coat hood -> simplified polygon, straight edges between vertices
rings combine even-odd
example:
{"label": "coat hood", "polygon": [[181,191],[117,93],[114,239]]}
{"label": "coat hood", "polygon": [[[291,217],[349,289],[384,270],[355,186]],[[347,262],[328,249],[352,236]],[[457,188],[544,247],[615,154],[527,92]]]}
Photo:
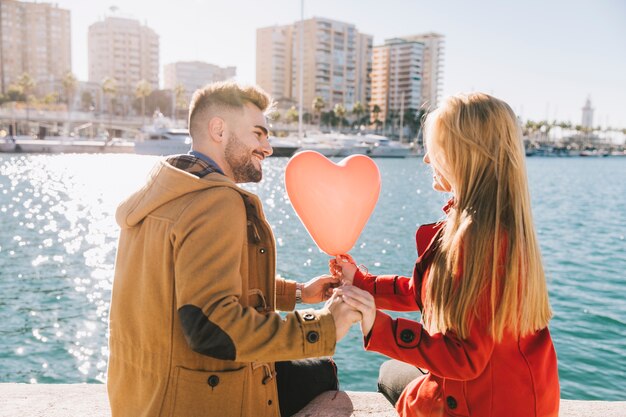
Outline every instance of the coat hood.
{"label": "coat hood", "polygon": [[127,198],[118,206],[116,213],[116,221],[122,229],[133,227],[142,221],[151,213],[163,205],[183,195],[218,186],[225,186],[235,188],[239,193],[248,194],[227,177],[218,173],[211,173],[201,178],[172,166],[165,160],[161,160],[151,171],[145,185]]}

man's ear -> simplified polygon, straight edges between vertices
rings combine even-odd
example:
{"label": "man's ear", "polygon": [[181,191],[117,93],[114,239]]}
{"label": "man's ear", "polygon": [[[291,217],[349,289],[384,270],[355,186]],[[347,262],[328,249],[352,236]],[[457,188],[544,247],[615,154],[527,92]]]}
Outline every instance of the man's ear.
{"label": "man's ear", "polygon": [[225,122],[222,118],[215,116],[210,119],[208,129],[209,136],[213,141],[218,142],[222,142],[225,138]]}

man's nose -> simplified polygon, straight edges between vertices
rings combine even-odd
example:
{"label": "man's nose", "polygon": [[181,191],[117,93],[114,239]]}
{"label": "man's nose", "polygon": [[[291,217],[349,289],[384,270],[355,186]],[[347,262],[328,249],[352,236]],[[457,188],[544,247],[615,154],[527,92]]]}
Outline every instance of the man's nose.
{"label": "man's nose", "polygon": [[269,136],[265,136],[261,143],[263,152],[266,156],[267,157],[272,155],[273,153],[273,149],[269,141]]}

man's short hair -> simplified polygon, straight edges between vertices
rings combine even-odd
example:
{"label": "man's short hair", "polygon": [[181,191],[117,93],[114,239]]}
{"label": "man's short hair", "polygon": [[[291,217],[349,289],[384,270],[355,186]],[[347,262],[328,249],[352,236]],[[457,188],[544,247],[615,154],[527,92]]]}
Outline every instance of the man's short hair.
{"label": "man's short hair", "polygon": [[246,103],[251,103],[264,112],[269,111],[273,105],[272,100],[269,94],[259,87],[254,85],[242,85],[232,81],[212,83],[202,88],[195,91],[190,102],[189,113],[189,127],[190,135],[194,138],[194,131],[198,130],[198,124],[203,117],[210,116],[222,110],[242,110]]}

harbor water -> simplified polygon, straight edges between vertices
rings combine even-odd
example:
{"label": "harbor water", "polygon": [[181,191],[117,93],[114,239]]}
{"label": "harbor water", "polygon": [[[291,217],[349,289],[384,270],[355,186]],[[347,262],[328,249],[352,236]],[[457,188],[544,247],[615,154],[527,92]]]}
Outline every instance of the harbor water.
{"label": "harbor water", "polygon": [[[133,155],[34,155],[0,154],[0,382],[49,383],[96,383],[105,381],[107,357],[107,320],[118,232],[113,216],[118,202],[142,184],[156,157]],[[527,159],[535,222],[543,254],[554,314],[551,330],[558,353],[562,398],[588,400],[625,400],[626,362],[626,164],[626,158],[531,158]],[[351,254],[373,273],[410,274],[415,260],[414,231],[419,224],[439,219],[446,196],[432,191],[430,170],[418,158],[376,161],[382,174],[382,190],[377,207]],[[269,158],[265,163],[263,182],[244,186],[260,196],[277,239],[278,271],[283,277],[304,281],[327,271],[328,256],[319,251],[288,203],[283,184],[286,158]],[[354,326],[347,337],[338,344],[336,355],[342,390],[375,391],[378,367],[386,358],[363,350],[359,326]],[[418,313],[405,315],[418,319]]]}

